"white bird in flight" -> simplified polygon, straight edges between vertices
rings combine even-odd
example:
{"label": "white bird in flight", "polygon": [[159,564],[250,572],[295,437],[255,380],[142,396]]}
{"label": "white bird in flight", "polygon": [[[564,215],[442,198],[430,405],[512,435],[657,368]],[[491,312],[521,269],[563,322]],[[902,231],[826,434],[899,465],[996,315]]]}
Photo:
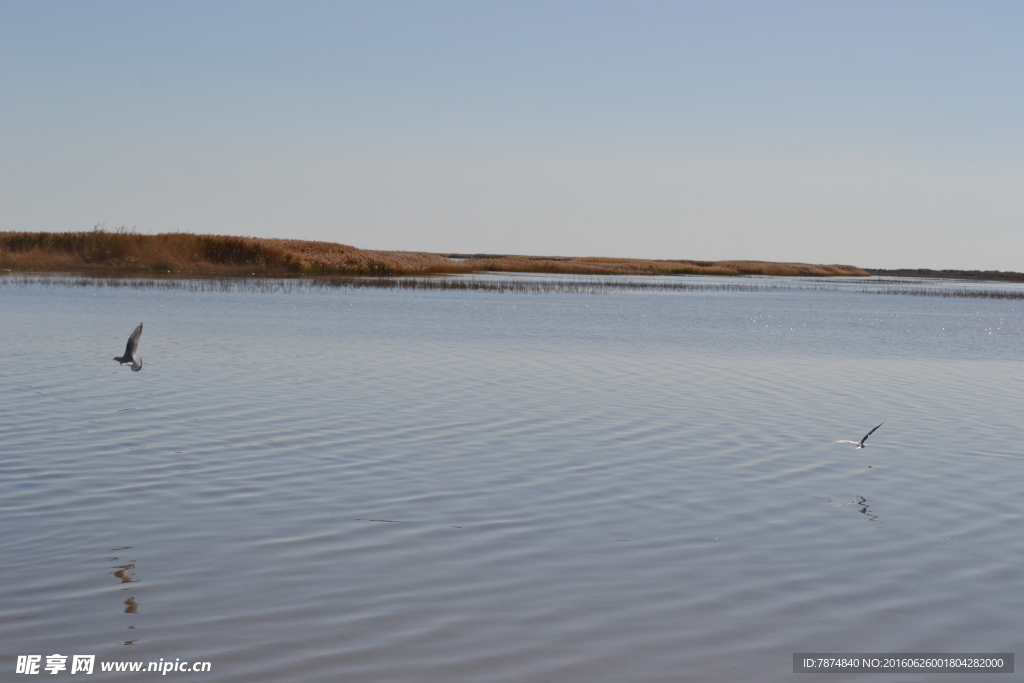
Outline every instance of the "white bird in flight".
{"label": "white bird in flight", "polygon": [[885,423],[883,422],[869,431],[860,441],[841,440],[830,442],[833,443],[844,443],[855,444],[857,447],[857,449],[863,449],[865,446],[865,442],[869,436],[881,426]]}
{"label": "white bird in flight", "polygon": [[116,357],[111,360],[117,361],[123,366],[130,366],[133,372],[137,372],[141,370],[143,364],[141,356],[138,355],[137,350],[143,327],[141,322],[134,330],[128,339],[125,351],[123,357]]}

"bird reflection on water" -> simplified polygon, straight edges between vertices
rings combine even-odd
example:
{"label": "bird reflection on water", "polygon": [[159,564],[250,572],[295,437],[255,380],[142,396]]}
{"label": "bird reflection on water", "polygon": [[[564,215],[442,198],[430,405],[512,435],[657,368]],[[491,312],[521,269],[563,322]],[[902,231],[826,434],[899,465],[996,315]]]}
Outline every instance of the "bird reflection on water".
{"label": "bird reflection on water", "polygon": [[862,507],[859,512],[867,516],[871,522],[875,522],[879,521],[877,515],[870,511],[870,508],[865,498],[861,496],[855,496],[851,503],[847,503],[847,505],[858,505]]}
{"label": "bird reflection on water", "polygon": [[[133,560],[123,565],[115,565],[110,568],[117,570],[112,573],[123,584],[137,583],[141,581],[133,576],[136,565]],[[138,615],[140,605],[134,596],[131,595],[122,602],[125,605],[124,614]],[[133,640],[125,641],[123,645],[132,645],[138,642],[138,638]],[[130,549],[132,547],[113,548],[113,552]],[[130,625],[127,627],[130,631],[135,629],[135,625]],[[119,559],[117,556],[109,558],[112,562]],[[120,590],[132,590],[128,586]]]}
{"label": "bird reflection on water", "polygon": [[853,497],[850,502],[834,505],[832,503],[832,499],[828,496],[815,496],[832,507],[860,506],[859,512],[864,515],[872,522],[877,522],[880,529],[885,524],[879,519],[878,515],[871,511],[870,506],[867,501],[863,496],[858,495]]}
{"label": "bird reflection on water", "polygon": [[129,563],[129,564],[111,567],[115,569],[119,570],[111,573],[121,581],[121,583],[132,583],[139,582],[139,579],[134,579],[134,570],[136,565],[133,563]]}

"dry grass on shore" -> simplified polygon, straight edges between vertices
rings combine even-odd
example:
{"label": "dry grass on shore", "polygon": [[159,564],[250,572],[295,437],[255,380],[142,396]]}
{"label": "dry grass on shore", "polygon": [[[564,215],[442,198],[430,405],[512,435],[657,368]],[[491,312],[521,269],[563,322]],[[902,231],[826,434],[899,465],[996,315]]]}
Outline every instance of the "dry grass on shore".
{"label": "dry grass on shore", "polygon": [[93,271],[143,273],[148,272],[191,272],[229,275],[246,271],[279,274],[302,271],[299,262],[285,250],[263,245],[251,239],[178,233],[144,235],[125,230],[114,231],[95,230],[86,232],[44,233],[0,232],[0,267],[15,270],[36,270],[86,272]]}
{"label": "dry grass on shore", "polygon": [[462,263],[475,271],[510,272],[537,272],[584,275],[765,275],[788,276],[868,276],[867,272],[853,266],[839,265],[816,265],[797,263],[784,263],[753,261],[722,261],[654,260],[596,257],[556,257],[465,255],[453,254],[452,256],[466,259]]}
{"label": "dry grass on shore", "polygon": [[329,242],[283,239],[255,239],[255,241],[270,248],[280,249],[294,256],[300,264],[302,272],[317,274],[395,275],[457,273],[472,272],[470,268],[459,262],[438,254],[419,252],[385,251],[362,250],[351,246]]}
{"label": "dry grass on shore", "polygon": [[305,274],[392,275],[452,272],[468,272],[468,268],[440,255],[398,252],[372,252],[345,245],[323,242],[177,233],[146,235],[124,230],[110,231],[96,229],[91,231],[58,233],[34,233],[0,232],[0,268],[15,270],[114,273],[170,273],[201,275],[251,275],[274,276]]}
{"label": "dry grass on shore", "polygon": [[372,276],[446,274],[477,272],[533,272],[584,275],[695,275],[868,276],[868,272],[852,266],[746,261],[721,261],[653,260],[588,257],[540,257],[505,255],[446,255],[418,252],[364,250],[338,243],[283,239],[268,239],[182,233],[142,234],[124,230],[110,231],[95,229],[91,231],[56,233],[0,232],[0,268],[21,271],[51,271],[95,273],[170,273],[201,275],[353,275]]}

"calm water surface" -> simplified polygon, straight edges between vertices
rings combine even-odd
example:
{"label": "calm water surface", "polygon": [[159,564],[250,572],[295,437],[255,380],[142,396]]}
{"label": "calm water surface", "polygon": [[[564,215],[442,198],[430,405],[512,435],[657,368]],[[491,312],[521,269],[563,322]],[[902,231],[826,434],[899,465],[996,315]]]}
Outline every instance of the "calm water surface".
{"label": "calm water surface", "polygon": [[[209,660],[211,673],[180,675],[205,681],[504,682],[790,681],[793,652],[1018,652],[1024,618],[1024,319],[1021,300],[950,299],[841,291],[649,292],[586,294],[363,290],[197,292],[15,284],[0,282],[0,668],[11,676],[17,654],[95,654],[98,661]],[[141,319],[144,371],[134,374],[111,361]],[[858,438],[885,419],[864,450],[829,441]],[[847,675],[844,680],[885,681],[885,677]],[[934,680],[902,673],[898,681]]]}

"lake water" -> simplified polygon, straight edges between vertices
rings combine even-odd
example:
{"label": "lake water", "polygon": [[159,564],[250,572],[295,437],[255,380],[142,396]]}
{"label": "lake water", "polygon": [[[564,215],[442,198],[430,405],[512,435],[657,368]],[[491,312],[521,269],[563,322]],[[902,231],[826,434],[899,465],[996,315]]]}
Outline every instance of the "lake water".
{"label": "lake water", "polygon": [[[760,291],[611,291],[595,294],[294,287],[284,291],[118,288],[18,282],[0,278],[0,667],[7,681],[24,654],[95,654],[97,681],[125,677],[98,671],[100,661],[208,660],[210,673],[167,675],[205,681],[569,682],[791,681],[794,652],[1020,652],[1024,610],[1024,301],[862,293],[856,284]],[[111,361],[141,320],[143,372],[133,373]],[[935,681],[924,674],[848,675],[843,680]],[[863,451],[832,440],[855,439],[885,420]],[[977,676],[943,675],[943,681],[977,680]],[[924,290],[951,286],[915,281]]]}

